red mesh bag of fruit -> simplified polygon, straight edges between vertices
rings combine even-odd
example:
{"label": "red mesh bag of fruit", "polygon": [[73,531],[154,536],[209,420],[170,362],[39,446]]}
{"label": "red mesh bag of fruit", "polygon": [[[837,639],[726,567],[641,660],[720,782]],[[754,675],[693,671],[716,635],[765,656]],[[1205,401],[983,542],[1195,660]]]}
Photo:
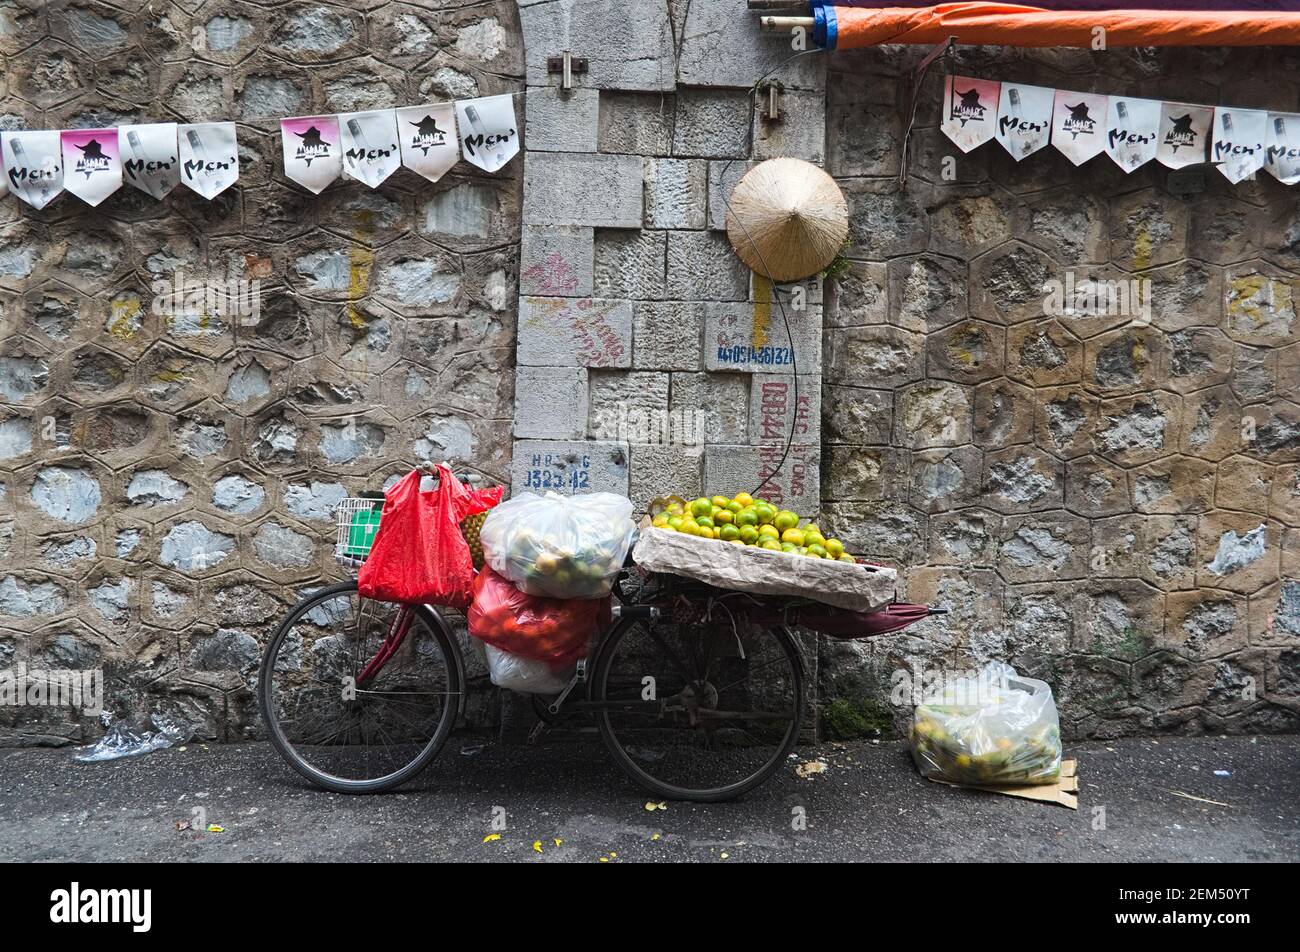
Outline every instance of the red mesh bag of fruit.
{"label": "red mesh bag of fruit", "polygon": [[556,669],[570,666],[585,655],[591,638],[610,623],[612,617],[610,596],[599,599],[558,599],[526,594],[486,565],[474,580],[472,603],[467,613],[468,627],[471,635],[500,650],[526,658],[544,662]]}

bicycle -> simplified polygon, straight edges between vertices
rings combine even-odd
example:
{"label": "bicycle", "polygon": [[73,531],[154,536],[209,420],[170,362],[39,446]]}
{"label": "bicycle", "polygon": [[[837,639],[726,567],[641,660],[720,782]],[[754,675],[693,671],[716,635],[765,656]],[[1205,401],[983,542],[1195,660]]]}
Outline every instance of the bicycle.
{"label": "bicycle", "polygon": [[[661,798],[715,803],[741,796],[769,778],[786,760],[796,742],[803,719],[807,667],[799,642],[785,622],[790,602],[716,589],[678,576],[643,574],[630,558],[615,582],[613,624],[593,637],[562,692],[546,698],[533,697],[540,727],[577,716],[591,717],[616,763],[642,788]],[[259,702],[271,743],[299,774],[323,789],[348,793],[380,792],[407,782],[437,757],[465,706],[466,665],[452,628],[439,606],[376,602],[361,598],[354,578],[310,593],[290,610],[267,646],[257,681]],[[375,500],[346,500],[339,508],[336,557],[355,568],[355,511]]]}

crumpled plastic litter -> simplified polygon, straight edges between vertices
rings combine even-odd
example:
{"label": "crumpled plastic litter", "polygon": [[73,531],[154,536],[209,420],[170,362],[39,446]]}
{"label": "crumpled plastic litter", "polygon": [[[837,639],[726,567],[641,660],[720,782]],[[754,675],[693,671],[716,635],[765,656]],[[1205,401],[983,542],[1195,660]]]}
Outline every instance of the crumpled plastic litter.
{"label": "crumpled plastic litter", "polygon": [[187,742],[194,736],[192,729],[163,714],[156,713],[149,716],[154,729],[137,732],[129,719],[123,718],[113,721],[111,714],[105,712],[101,716],[101,722],[107,730],[103,738],[91,745],[77,748],[72,759],[79,762],[102,762],[126,757],[139,756]]}

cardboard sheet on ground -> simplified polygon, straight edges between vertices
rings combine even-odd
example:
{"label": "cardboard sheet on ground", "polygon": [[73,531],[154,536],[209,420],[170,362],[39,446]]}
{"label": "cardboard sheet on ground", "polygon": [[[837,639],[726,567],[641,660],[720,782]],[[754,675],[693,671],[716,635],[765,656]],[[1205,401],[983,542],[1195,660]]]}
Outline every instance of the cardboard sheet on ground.
{"label": "cardboard sheet on ground", "polygon": [[767,595],[801,597],[856,611],[870,611],[882,608],[894,599],[897,579],[894,569],[795,556],[754,546],[740,546],[717,540],[708,540],[651,527],[642,527],[632,555],[637,564],[651,571],[682,576],[724,589]]}
{"label": "cardboard sheet on ground", "polygon": [[1058,804],[1074,810],[1078,810],[1078,791],[1077,760],[1062,760],[1059,779],[1052,784],[1017,786],[980,786],[959,784],[934,778],[928,778],[935,782],[950,786],[981,790],[1025,799],[1029,799]]}

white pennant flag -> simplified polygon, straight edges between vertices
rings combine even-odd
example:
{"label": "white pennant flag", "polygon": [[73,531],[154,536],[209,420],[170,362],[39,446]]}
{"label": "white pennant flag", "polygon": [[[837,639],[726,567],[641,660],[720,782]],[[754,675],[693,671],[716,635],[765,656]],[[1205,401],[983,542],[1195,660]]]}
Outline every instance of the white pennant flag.
{"label": "white pennant flag", "polygon": [[403,165],[432,182],[438,181],[460,158],[459,140],[457,135],[455,106],[451,102],[408,107],[395,110]]}
{"label": "white pennant flag", "polygon": [[1265,169],[1282,183],[1290,185],[1300,181],[1300,114],[1268,113],[1268,154]]}
{"label": "white pennant flag", "polygon": [[233,122],[182,125],[178,126],[178,149],[180,162],[181,183],[210,200],[233,184],[239,178],[239,166],[236,127]]}
{"label": "white pennant flag", "polygon": [[281,130],[283,165],[286,176],[317,195],[341,174],[343,168],[338,117],[332,116],[309,116],[288,118],[280,120]]}
{"label": "white pennant flag", "polygon": [[1108,102],[1105,152],[1127,173],[1131,173],[1154,158],[1157,151],[1161,102],[1154,100],[1111,96]]}
{"label": "white pennant flag", "polygon": [[1268,115],[1266,111],[1217,107],[1215,111],[1210,161],[1219,163],[1218,168],[1225,177],[1234,184],[1252,176],[1262,168],[1267,158],[1267,129]]}
{"label": "white pennant flag", "polygon": [[375,189],[401,165],[401,152],[398,140],[397,120],[393,109],[339,114],[338,118],[343,152],[343,171],[346,176],[360,181]]}
{"label": "white pennant flag", "polygon": [[23,201],[37,209],[43,209],[63,191],[63,166],[59,131],[16,131],[0,134],[0,152],[8,185],[11,191]]}
{"label": "white pennant flag", "polygon": [[1053,110],[1054,90],[1045,87],[1005,82],[1001,84],[996,135],[998,141],[1017,162],[1048,145],[1050,136]]}
{"label": "white pennant flag", "polygon": [[1108,99],[1107,95],[1056,90],[1053,105],[1053,123],[1051,139],[1053,146],[1077,166],[1089,161],[1103,150],[1105,143],[1106,115]]}
{"label": "white pennant flag", "polygon": [[949,75],[946,79],[941,128],[947,137],[964,152],[968,152],[990,140],[994,137],[1000,86],[999,82]]}
{"label": "white pennant flag", "polygon": [[60,133],[65,189],[93,207],[122,187],[122,169],[118,149],[118,134],[115,128],[64,130]]}
{"label": "white pennant flag", "polygon": [[118,128],[118,150],[122,161],[124,180],[130,185],[158,199],[162,199],[173,190],[180,180],[180,167],[177,136],[177,123],[157,123],[122,126]]}
{"label": "white pennant flag", "polygon": [[1167,167],[1176,169],[1204,162],[1213,114],[1213,107],[1170,102],[1162,102],[1156,160]]}
{"label": "white pennant flag", "polygon": [[497,172],[519,152],[519,141],[513,95],[505,94],[496,96],[456,102],[456,110],[462,155],[468,161],[489,172]]}

